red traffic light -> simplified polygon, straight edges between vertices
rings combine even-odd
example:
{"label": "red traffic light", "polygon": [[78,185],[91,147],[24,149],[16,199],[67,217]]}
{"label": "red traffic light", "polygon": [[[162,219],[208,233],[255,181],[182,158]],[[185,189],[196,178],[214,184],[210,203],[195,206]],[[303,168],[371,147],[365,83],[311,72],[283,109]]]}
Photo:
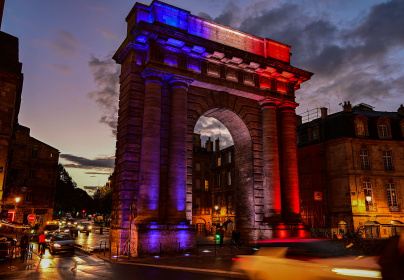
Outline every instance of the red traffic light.
{"label": "red traffic light", "polygon": [[83,213],[85,213],[85,210],[82,210]]}

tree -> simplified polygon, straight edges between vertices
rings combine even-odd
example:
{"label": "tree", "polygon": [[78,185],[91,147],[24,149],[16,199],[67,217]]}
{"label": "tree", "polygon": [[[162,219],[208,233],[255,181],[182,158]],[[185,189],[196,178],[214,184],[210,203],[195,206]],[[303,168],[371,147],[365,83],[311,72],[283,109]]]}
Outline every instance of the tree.
{"label": "tree", "polygon": [[109,215],[111,214],[112,206],[112,187],[109,185],[105,185],[105,186],[97,190],[93,196],[94,204],[96,212],[105,215]]}
{"label": "tree", "polygon": [[56,185],[54,209],[55,212],[67,212],[87,210],[85,211],[90,212],[93,210],[93,199],[88,195],[86,191],[82,189],[77,187],[77,185],[69,174],[61,164],[59,164],[58,171],[58,175]]}

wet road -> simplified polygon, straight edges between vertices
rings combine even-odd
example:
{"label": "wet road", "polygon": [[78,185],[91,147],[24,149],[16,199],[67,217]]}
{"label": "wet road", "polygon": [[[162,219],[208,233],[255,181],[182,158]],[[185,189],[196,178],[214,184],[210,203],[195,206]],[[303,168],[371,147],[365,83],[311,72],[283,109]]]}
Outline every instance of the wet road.
{"label": "wet road", "polygon": [[0,276],[1,280],[22,279],[27,279],[31,280],[40,279],[49,279],[53,280],[64,279],[131,279],[135,280],[162,279],[166,280],[171,279],[181,280],[182,279],[192,279],[201,280],[205,279],[222,280],[235,279],[233,278],[213,275],[180,271],[150,267],[146,267],[135,265],[110,263],[93,256],[80,252],[73,254],[64,254],[50,255],[46,249],[46,254],[42,260],[36,262],[36,264],[24,269],[3,273]]}

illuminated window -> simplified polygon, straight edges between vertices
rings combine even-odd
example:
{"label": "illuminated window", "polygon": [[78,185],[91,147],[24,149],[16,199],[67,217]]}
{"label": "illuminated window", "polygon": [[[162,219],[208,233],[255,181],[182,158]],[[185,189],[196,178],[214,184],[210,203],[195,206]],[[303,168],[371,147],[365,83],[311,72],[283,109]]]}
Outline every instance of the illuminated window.
{"label": "illuminated window", "polygon": [[217,166],[221,166],[221,158],[220,155],[217,159]]}
{"label": "illuminated window", "polygon": [[370,170],[369,159],[368,154],[368,150],[364,149],[361,149],[360,151],[360,155],[361,169],[364,170]]}
{"label": "illuminated window", "polygon": [[232,183],[231,174],[230,170],[227,174],[228,176],[227,175],[228,178],[227,179],[228,185],[229,187]]}
{"label": "illuminated window", "polygon": [[227,155],[228,161],[228,163],[231,163],[232,161],[232,155],[230,151]]}
{"label": "illuminated window", "polygon": [[388,128],[385,122],[380,122],[379,125],[379,130],[380,136],[381,138],[385,138],[389,137]]}
{"label": "illuminated window", "polygon": [[50,157],[52,158],[53,157],[53,153],[50,153]]}
{"label": "illuminated window", "polygon": [[387,183],[387,194],[388,204],[390,207],[393,206],[397,206],[397,201],[395,185],[393,183],[389,183],[388,185]]}
{"label": "illuminated window", "polygon": [[392,151],[383,151],[383,157],[384,167],[385,171],[394,171],[394,168],[392,160]]}
{"label": "illuminated window", "polygon": [[356,124],[356,132],[357,136],[364,136],[366,135],[365,126],[363,120],[358,120]]}
{"label": "illuminated window", "polygon": [[368,136],[368,125],[367,127],[368,122],[368,118],[362,115],[358,115],[354,120],[355,130],[356,136],[363,137]]}
{"label": "illuminated window", "polygon": [[209,191],[209,181],[207,180],[205,180],[205,191]]}
{"label": "illuminated window", "polygon": [[[372,186],[370,182],[363,182],[363,187],[365,196],[366,202],[368,205],[372,205],[373,203],[373,199]],[[371,200],[369,202],[366,198],[367,197],[370,196]]]}

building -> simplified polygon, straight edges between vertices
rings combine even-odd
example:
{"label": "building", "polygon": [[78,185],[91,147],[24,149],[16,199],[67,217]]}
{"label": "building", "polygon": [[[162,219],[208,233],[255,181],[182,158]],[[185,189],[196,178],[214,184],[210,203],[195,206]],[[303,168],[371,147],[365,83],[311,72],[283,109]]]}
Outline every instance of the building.
{"label": "building", "polygon": [[[0,194],[1,218],[18,223],[28,223],[27,218],[29,214],[36,214],[35,224],[41,225],[52,218],[59,154],[58,150],[30,136],[30,129],[18,124],[18,116],[20,108],[23,82],[22,65],[19,61],[19,45],[18,38],[0,31]],[[1,17],[4,3],[0,2],[0,13]]]}
{"label": "building", "polygon": [[30,129],[24,126],[18,125],[15,130],[11,146],[9,166],[4,197],[4,207],[8,212],[8,220],[14,222],[28,224],[27,216],[34,213],[36,217],[35,224],[43,225],[47,221],[52,220],[54,204],[55,189],[58,171],[58,167],[59,151],[52,147],[30,136]]}
{"label": "building", "polygon": [[235,185],[234,174],[235,170],[234,157],[234,145],[220,150],[220,139],[215,139],[215,148],[213,151],[213,143],[210,138],[206,142],[204,147],[201,146],[200,134],[194,134],[193,137],[193,194],[193,202],[192,223],[196,226],[197,234],[201,235],[205,235],[213,231],[220,226],[225,226],[228,232],[233,231],[235,220]]}
{"label": "building", "polygon": [[19,57],[18,38],[0,31],[0,200],[3,200],[5,181],[7,175],[9,156],[10,144],[14,127],[18,122],[18,117],[20,106],[23,81],[23,74],[21,73],[22,65],[19,61]]}
{"label": "building", "polygon": [[302,220],[312,228],[329,229],[328,234],[335,234],[343,232],[351,234],[359,234],[368,238],[388,237],[399,233],[404,224],[404,109],[402,104],[397,112],[387,112],[375,111],[373,107],[363,103],[353,107],[349,102],[345,102],[342,111],[331,115],[327,115],[327,108],[321,108],[321,117],[305,123],[298,125],[298,154]]}

